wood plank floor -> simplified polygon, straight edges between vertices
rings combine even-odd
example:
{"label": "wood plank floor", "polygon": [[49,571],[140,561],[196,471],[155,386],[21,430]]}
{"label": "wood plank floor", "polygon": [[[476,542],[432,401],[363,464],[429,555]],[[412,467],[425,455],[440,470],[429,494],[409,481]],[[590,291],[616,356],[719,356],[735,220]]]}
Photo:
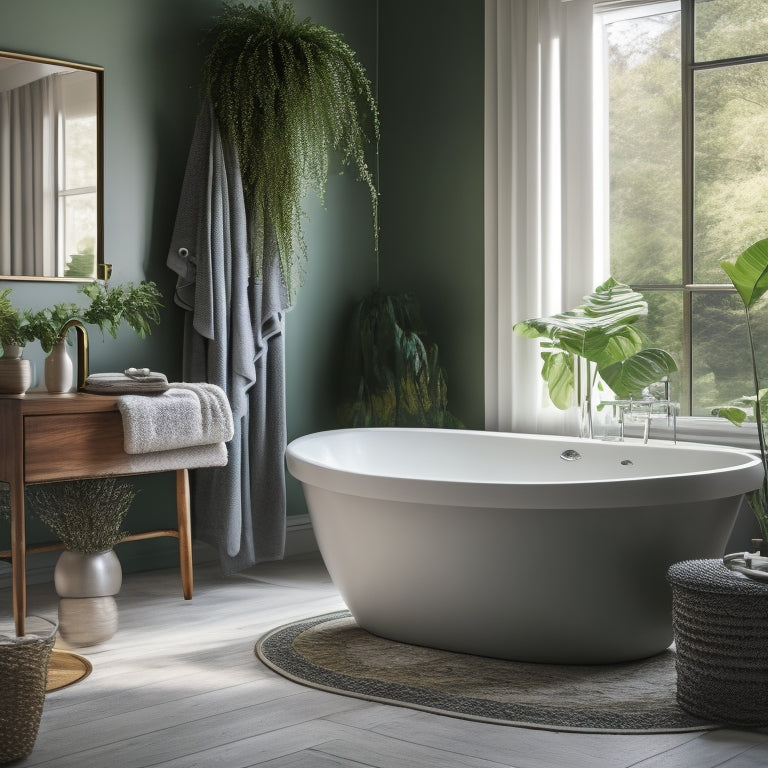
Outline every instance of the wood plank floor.
{"label": "wood plank floor", "polygon": [[[232,577],[220,577],[215,566],[197,567],[195,599],[184,602],[176,570],[127,575],[118,600],[121,629],[103,645],[77,650],[93,663],[93,672],[85,682],[48,695],[35,750],[19,766],[96,768],[161,766],[165,768],[243,768],[262,765],[271,768],[500,768],[753,768],[768,766],[768,732],[726,730],[698,733],[661,735],[609,735],[571,734],[477,723],[353,699],[307,688],[286,680],[263,666],[253,654],[254,643],[266,630],[299,618],[329,612],[344,607],[316,554],[258,566]],[[31,586],[29,613],[56,618],[57,602],[51,583]],[[10,593],[0,589],[0,625],[9,626]]]}

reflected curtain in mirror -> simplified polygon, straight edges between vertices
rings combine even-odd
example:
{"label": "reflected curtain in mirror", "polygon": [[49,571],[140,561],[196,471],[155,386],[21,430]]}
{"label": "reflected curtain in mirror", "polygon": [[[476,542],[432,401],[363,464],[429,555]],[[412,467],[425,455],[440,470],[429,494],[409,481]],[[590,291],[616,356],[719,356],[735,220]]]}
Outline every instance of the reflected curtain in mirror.
{"label": "reflected curtain in mirror", "polygon": [[61,101],[59,75],[52,75],[14,89],[0,93],[0,275],[59,275],[56,263],[56,212],[58,121]]}

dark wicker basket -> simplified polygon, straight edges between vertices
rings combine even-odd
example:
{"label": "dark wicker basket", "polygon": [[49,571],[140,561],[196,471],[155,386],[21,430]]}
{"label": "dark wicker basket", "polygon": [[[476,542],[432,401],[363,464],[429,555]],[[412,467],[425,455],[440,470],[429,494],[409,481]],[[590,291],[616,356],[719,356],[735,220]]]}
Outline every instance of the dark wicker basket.
{"label": "dark wicker basket", "polygon": [[746,727],[760,727],[768,725],[768,584],[754,581],[727,568],[721,560],[691,560],[672,565],[667,573],[672,592],[674,638],[676,643],[677,699],[681,707],[695,716],[725,724]]}
{"label": "dark wicker basket", "polygon": [[26,757],[32,750],[38,733],[44,704],[48,664],[55,641],[57,629],[55,625],[48,636],[26,635],[22,637],[0,636],[0,680],[2,684],[0,699],[0,764]]}

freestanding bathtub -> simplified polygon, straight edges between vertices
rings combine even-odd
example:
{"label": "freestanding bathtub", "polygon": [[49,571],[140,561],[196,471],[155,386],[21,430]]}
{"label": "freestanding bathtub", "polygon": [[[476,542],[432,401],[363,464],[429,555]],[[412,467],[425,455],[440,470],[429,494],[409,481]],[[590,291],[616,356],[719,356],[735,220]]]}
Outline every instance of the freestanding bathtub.
{"label": "freestanding bathtub", "polygon": [[669,565],[684,559],[721,557],[744,493],[760,486],[763,475],[760,459],[736,450],[696,445],[613,443],[556,437],[470,431],[402,429],[353,429],[316,433],[293,440],[287,450],[287,469],[302,483],[318,545],[332,579],[359,625],[374,634],[403,642],[480,655],[524,661],[575,664],[610,663],[642,658],[664,651],[672,642],[671,592],[665,576]]}

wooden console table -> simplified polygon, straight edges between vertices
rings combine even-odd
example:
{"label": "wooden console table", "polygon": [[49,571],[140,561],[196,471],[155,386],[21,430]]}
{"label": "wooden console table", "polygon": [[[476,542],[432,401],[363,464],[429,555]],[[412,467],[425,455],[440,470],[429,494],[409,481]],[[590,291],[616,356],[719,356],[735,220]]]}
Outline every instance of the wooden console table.
{"label": "wooden console table", "polygon": [[[74,392],[56,395],[29,393],[19,396],[0,396],[0,481],[10,484],[11,528],[11,550],[0,552],[0,557],[11,558],[13,613],[17,635],[25,634],[26,600],[26,554],[64,548],[59,544],[27,546],[25,530],[24,489],[27,484],[77,479],[138,474],[130,456],[124,452],[122,418],[117,406],[117,397]],[[176,470],[177,529],[158,529],[128,536],[125,541],[168,536],[178,538],[181,576],[184,599],[191,599],[193,591],[193,574],[188,471],[184,468]]]}

